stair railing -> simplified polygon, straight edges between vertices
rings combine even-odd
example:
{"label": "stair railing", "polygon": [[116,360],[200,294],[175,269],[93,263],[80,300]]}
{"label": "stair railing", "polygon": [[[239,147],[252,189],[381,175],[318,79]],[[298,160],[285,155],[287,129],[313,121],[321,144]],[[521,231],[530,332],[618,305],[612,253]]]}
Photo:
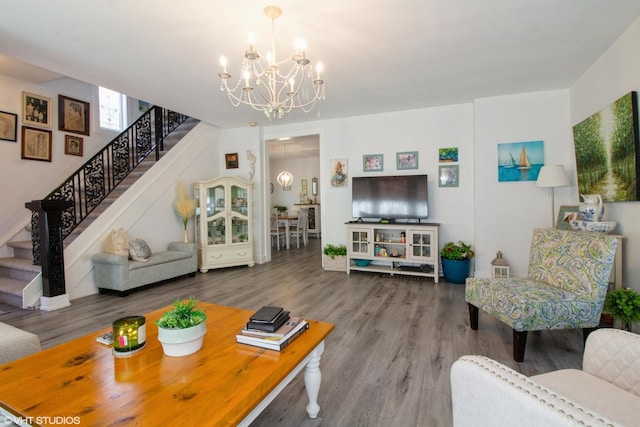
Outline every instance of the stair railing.
{"label": "stair railing", "polygon": [[[123,181],[136,166],[152,153],[155,153],[155,159],[159,160],[161,151],[164,151],[164,138],[190,117],[161,107],[153,106],[124,131],[90,159],[61,184],[42,200],[47,201],[57,201],[72,202],[71,206],[61,212],[61,229],[63,241],[111,192],[115,187]],[[34,201],[26,204],[32,211],[32,235],[34,264],[41,265],[41,239],[49,240],[47,230],[42,230],[43,220],[37,209],[30,208],[43,201]]]}

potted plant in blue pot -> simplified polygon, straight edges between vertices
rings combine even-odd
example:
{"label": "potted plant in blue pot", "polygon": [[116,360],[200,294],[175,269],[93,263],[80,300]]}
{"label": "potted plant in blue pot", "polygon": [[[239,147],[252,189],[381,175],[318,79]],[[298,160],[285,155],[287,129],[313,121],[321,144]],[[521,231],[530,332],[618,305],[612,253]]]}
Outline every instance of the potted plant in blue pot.
{"label": "potted plant in blue pot", "polygon": [[444,245],[440,252],[441,259],[444,277],[448,282],[456,284],[464,284],[467,277],[469,277],[471,259],[475,255],[470,245],[458,240],[458,242],[449,242]]}

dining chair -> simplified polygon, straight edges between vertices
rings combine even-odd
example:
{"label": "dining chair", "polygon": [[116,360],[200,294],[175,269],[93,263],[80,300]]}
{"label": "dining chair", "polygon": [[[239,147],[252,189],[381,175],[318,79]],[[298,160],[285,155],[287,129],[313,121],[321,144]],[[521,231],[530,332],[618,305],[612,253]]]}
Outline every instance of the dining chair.
{"label": "dining chair", "polygon": [[272,209],[270,215],[270,226],[271,230],[270,231],[272,242],[273,247],[273,241],[275,237],[276,248],[280,251],[280,240],[283,239],[283,244],[286,237],[286,231],[285,227],[281,225],[281,223],[278,219],[278,213],[277,209]]}
{"label": "dining chair", "polygon": [[296,238],[297,247],[300,248],[300,238],[302,238],[304,246],[306,246],[308,242],[308,209],[304,208],[300,208],[298,214],[298,218],[295,222],[290,225],[290,236]]}

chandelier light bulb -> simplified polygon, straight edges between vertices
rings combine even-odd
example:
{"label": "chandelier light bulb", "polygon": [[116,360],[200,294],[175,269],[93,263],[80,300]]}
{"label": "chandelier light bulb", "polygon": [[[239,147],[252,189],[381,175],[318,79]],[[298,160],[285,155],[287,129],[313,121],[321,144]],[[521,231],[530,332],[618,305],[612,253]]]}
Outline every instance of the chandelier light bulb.
{"label": "chandelier light bulb", "polygon": [[242,63],[242,73],[232,82],[232,74],[228,73],[226,59],[221,59],[220,63],[223,70],[219,73],[221,90],[226,92],[232,105],[237,107],[241,104],[247,105],[258,111],[263,112],[269,119],[282,117],[294,109],[300,109],[305,112],[310,112],[317,101],[324,98],[324,82],[320,77],[321,65],[316,66],[316,78],[313,80],[313,68],[310,60],[306,58],[307,42],[298,36],[294,41],[295,53],[281,61],[277,59],[275,36],[275,21],[281,14],[281,9],[275,6],[267,6],[264,10],[265,15],[270,19],[272,24],[271,41],[271,51],[265,56],[255,50],[254,46],[256,38],[253,33],[248,35],[249,50],[245,51]]}

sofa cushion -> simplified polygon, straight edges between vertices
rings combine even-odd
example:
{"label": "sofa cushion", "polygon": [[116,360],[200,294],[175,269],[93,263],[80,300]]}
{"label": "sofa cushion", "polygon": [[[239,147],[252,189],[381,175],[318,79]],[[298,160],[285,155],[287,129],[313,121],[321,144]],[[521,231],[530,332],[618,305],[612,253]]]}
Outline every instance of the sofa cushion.
{"label": "sofa cushion", "polygon": [[169,262],[184,259],[189,258],[193,255],[189,252],[175,251],[168,250],[163,252],[154,253],[145,261],[147,262],[131,261],[129,264],[129,270],[135,270]]}
{"label": "sofa cushion", "polygon": [[530,378],[537,383],[561,395],[574,401],[582,406],[605,416],[611,420],[627,426],[638,425],[638,417],[637,408],[640,408],[640,397],[625,391],[610,383],[586,372],[574,369],[564,369],[534,376]]}
{"label": "sofa cushion", "polygon": [[530,279],[494,278],[467,279],[465,293],[466,301],[488,313],[518,331],[576,328],[595,326],[594,321],[599,319],[602,308],[602,300],[598,302],[590,299],[580,298],[577,294],[549,284]]}
{"label": "sofa cushion", "polygon": [[106,253],[129,256],[129,240],[125,230],[121,228],[117,230],[112,230],[107,237],[105,241],[105,251]]}
{"label": "sofa cushion", "polygon": [[37,352],[41,350],[40,342],[37,335],[31,333],[14,327],[4,323],[0,323],[0,365],[1,365]]}
{"label": "sofa cushion", "polygon": [[136,239],[129,242],[129,247],[130,245],[129,252],[130,258],[136,261],[146,262],[151,255],[151,250],[145,241],[141,239]]}

